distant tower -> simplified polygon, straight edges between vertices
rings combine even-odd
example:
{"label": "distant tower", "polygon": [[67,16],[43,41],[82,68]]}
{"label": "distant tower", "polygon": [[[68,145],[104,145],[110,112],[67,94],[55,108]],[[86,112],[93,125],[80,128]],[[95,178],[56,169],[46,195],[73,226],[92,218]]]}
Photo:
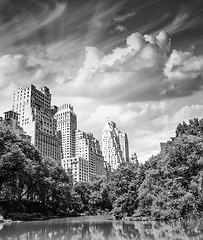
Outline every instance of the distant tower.
{"label": "distant tower", "polygon": [[38,89],[32,84],[28,87],[24,88],[20,88],[13,93],[13,100],[12,98],[13,105],[13,109],[18,115],[18,119],[20,126],[24,129],[27,134],[31,136],[31,142],[39,151],[43,157],[48,156],[46,157],[51,157],[58,161],[62,160],[61,159],[61,140],[56,128],[57,123],[53,116],[51,108],[51,95],[49,89],[45,86],[39,89]]}
{"label": "distant tower", "polygon": [[104,158],[105,161],[110,165],[111,169],[116,169],[119,165],[120,163],[124,162],[129,161],[129,150],[128,145],[127,134],[123,133],[116,128],[116,123],[115,123],[111,121],[110,123],[108,117],[106,123],[106,124],[103,130],[102,139],[102,147]]}
{"label": "distant tower", "polygon": [[57,121],[57,130],[61,132],[62,142],[62,158],[65,159],[73,157],[75,157],[76,151],[75,153],[76,147],[75,132],[77,128],[77,115],[74,113],[73,108],[74,107],[69,104],[63,104],[58,108],[58,112],[55,115],[55,117]]}

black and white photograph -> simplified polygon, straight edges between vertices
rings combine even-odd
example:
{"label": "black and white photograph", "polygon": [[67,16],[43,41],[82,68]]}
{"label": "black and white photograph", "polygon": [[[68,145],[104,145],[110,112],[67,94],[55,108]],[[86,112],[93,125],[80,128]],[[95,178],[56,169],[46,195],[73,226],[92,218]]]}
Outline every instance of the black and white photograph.
{"label": "black and white photograph", "polygon": [[203,240],[203,0],[0,0],[0,240]]}

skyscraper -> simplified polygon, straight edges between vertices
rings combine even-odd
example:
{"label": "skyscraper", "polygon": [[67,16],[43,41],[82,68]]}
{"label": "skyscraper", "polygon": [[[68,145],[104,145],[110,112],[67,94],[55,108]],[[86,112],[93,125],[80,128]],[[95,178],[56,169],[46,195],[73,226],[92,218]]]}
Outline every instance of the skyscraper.
{"label": "skyscraper", "polygon": [[103,158],[102,154],[98,140],[94,138],[93,134],[84,132],[77,129],[77,115],[74,113],[73,108],[70,104],[64,104],[58,108],[58,112],[54,115],[57,120],[57,130],[61,132],[62,140],[62,165],[66,170],[70,169],[74,180],[77,181],[88,181],[97,175],[102,175],[104,170],[103,162]]}
{"label": "skyscraper", "polygon": [[39,89],[37,89],[33,84],[28,87],[24,88],[21,87],[13,93],[12,103],[13,101],[13,110],[18,113],[18,118],[20,126],[24,129],[27,134],[31,136],[31,142],[39,151],[43,156],[51,157],[59,161],[61,160],[61,142],[60,135],[57,131],[56,127],[57,127],[56,119],[54,119],[53,114],[51,107],[51,95],[49,89],[45,86]]}
{"label": "skyscraper", "polygon": [[102,155],[102,150],[101,152],[99,141],[94,137],[92,133],[86,133],[82,131],[78,130],[76,132],[76,156],[87,160],[88,162],[88,180],[90,180],[94,178],[96,176],[100,176],[104,174],[104,159]]}
{"label": "skyscraper", "polygon": [[103,130],[102,139],[102,148],[104,159],[111,167],[111,169],[116,169],[119,165],[120,163],[129,161],[129,150],[128,143],[127,134],[122,132],[116,128],[116,122],[115,124],[112,120],[110,123],[108,117],[106,123],[106,124]]}
{"label": "skyscraper", "polygon": [[74,113],[73,106],[69,104],[62,104],[58,109],[57,114],[56,112],[55,117],[57,120],[57,130],[61,132],[62,140],[62,166],[66,171],[70,170],[74,181],[88,181],[88,163],[86,159],[78,157],[76,157],[76,139],[77,119],[77,115]]}
{"label": "skyscraper", "polygon": [[73,110],[73,106],[72,106],[69,104],[64,104],[59,107],[57,112],[55,115],[55,117],[57,121],[57,131],[59,131],[61,132],[62,142],[62,158],[65,159],[73,157],[77,156],[76,155],[76,145],[75,132],[77,128],[77,117]]}

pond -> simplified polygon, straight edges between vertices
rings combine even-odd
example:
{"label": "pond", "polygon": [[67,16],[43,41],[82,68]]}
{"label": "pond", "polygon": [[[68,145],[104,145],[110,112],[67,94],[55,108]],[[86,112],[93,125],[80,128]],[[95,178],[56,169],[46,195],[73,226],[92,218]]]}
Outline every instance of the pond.
{"label": "pond", "polygon": [[83,217],[59,219],[43,221],[24,222],[8,223],[0,225],[0,240],[132,240],[154,240],[158,239],[165,240],[203,240],[203,222],[192,221],[190,222],[175,222],[171,223],[150,221],[152,222],[133,222],[109,220],[109,216],[95,216],[93,217]]}

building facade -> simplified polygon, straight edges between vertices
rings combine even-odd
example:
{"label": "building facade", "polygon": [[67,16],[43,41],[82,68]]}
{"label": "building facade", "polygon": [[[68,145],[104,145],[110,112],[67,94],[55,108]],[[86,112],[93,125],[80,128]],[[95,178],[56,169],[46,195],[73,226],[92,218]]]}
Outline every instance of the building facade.
{"label": "building facade", "polygon": [[93,179],[96,176],[100,176],[104,174],[104,160],[100,146],[99,141],[94,137],[92,133],[86,133],[83,131],[77,130],[76,133],[76,156],[85,159],[88,163],[88,181]]}
{"label": "building facade", "polygon": [[58,161],[61,161],[61,142],[60,133],[57,132],[57,124],[56,120],[53,115],[53,111],[51,107],[51,95],[49,89],[45,86],[39,89],[38,89],[32,84],[28,87],[24,88],[20,88],[13,93],[12,104],[13,102],[13,111],[18,112],[18,118],[20,126],[24,129],[27,134],[31,136],[31,142],[39,151],[43,157],[51,157]]}
{"label": "building facade", "polygon": [[104,162],[105,161],[110,165],[111,169],[116,169],[121,163],[130,161],[129,160],[129,150],[127,134],[122,132],[116,127],[116,123],[115,123],[107,118],[106,124],[103,130],[102,139],[102,150],[104,158]]}
{"label": "building facade", "polygon": [[86,159],[79,157],[73,157],[71,158],[66,158],[62,159],[62,167],[67,171],[71,171],[72,176],[74,181],[77,182],[87,182],[89,181],[88,172],[88,161]]}
{"label": "building facade", "polygon": [[58,110],[55,115],[55,119],[57,120],[57,131],[60,131],[61,133],[62,145],[62,159],[72,158],[76,156],[76,143],[75,132],[77,128],[77,115],[74,113],[73,108],[74,107],[69,104],[62,104],[58,109]]}
{"label": "building facade", "polygon": [[59,107],[57,113],[56,111],[55,117],[57,121],[57,130],[61,132],[62,142],[62,165],[66,170],[70,169],[70,170],[75,181],[82,181],[86,182],[93,178],[94,176],[98,175],[102,175],[104,170],[103,163],[103,158],[102,154],[98,140],[94,138],[93,134],[84,132],[77,129],[77,116],[74,112],[73,107],[69,104],[64,104]]}

